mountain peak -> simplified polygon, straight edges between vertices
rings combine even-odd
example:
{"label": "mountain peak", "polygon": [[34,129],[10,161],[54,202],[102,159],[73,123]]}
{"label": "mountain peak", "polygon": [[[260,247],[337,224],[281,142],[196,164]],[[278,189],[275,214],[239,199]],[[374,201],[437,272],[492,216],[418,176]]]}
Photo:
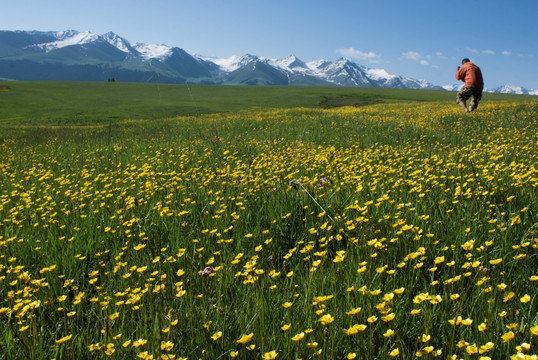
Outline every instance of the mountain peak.
{"label": "mountain peak", "polygon": [[304,69],[308,69],[308,67],[303,61],[299,59],[294,55],[290,55],[280,61],[282,65],[289,69],[297,69],[299,68]]}
{"label": "mountain peak", "polygon": [[113,32],[108,32],[102,36],[106,42],[107,42],[118,49],[124,52],[129,53],[131,52],[132,47],[130,43],[126,40]]}
{"label": "mountain peak", "polygon": [[140,53],[144,60],[157,59],[164,59],[172,54],[172,47],[165,45],[150,44],[136,43],[133,47]]}
{"label": "mountain peak", "polygon": [[[56,32],[22,31],[1,31],[0,54],[4,54],[0,62],[0,78],[22,80],[89,80],[94,81],[108,77],[114,77],[121,81],[146,81],[158,76],[161,82],[171,83],[230,84],[287,85],[325,85],[424,89],[442,89],[423,80],[412,79],[392,74],[383,69],[372,69],[356,63],[345,56],[333,61],[327,60],[318,60],[305,63],[293,54],[282,59],[274,59],[248,54],[221,59],[210,58],[197,55],[191,56],[181,48],[154,44],[132,43],[113,32],[98,35],[88,31],[69,30]],[[514,86],[507,86],[485,91],[538,95],[538,91]],[[159,60],[152,63],[149,71],[148,62],[154,59]],[[68,46],[69,50],[55,51]],[[51,59],[54,64],[54,69],[50,69]],[[15,70],[25,68],[24,72]],[[23,67],[21,61],[27,61]]]}

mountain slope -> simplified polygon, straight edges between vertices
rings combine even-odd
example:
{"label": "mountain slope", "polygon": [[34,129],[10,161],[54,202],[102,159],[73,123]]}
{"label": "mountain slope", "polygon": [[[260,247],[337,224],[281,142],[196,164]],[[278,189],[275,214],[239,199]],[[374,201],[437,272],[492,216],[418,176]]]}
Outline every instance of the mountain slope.
{"label": "mountain slope", "polygon": [[[422,80],[413,79],[391,74],[383,69],[370,69],[345,58],[333,61],[319,60],[306,63],[294,56],[281,59],[270,59],[248,54],[240,57],[236,56],[225,59],[217,59],[189,54],[181,48],[155,44],[133,43],[112,32],[100,35],[85,31],[66,30],[57,32],[21,31],[0,31],[0,79],[25,80],[60,80],[105,81],[112,78],[120,81],[178,83],[253,85],[323,85],[357,87],[376,87],[422,89],[444,89]],[[502,87],[494,90],[500,92],[516,92],[533,94],[532,90]]]}
{"label": "mountain slope", "polygon": [[132,43],[112,32],[100,35],[86,31],[82,32],[69,30],[58,32],[17,31],[0,31],[0,77],[19,80],[86,80],[101,81],[112,78],[124,81],[157,81],[176,83],[237,84],[254,85],[323,85],[416,88],[435,88],[431,84],[388,74],[383,70],[374,70],[366,68],[347,59],[306,63],[293,56],[283,59],[271,59],[248,55],[226,59],[213,59],[190,55],[180,48],[163,45]]}

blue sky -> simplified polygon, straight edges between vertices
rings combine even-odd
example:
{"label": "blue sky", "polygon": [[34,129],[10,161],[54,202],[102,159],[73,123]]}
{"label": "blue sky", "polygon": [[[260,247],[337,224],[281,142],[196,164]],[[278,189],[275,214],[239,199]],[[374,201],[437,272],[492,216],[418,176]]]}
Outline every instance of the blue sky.
{"label": "blue sky", "polygon": [[347,57],[364,66],[385,69],[391,73],[429,81],[437,85],[457,84],[453,73],[463,57],[470,57],[482,70],[487,88],[491,88],[506,84],[538,90],[538,0],[469,0],[465,1],[417,0],[377,0],[373,1],[343,0],[320,1],[316,0],[145,0],[94,0],[90,1],[60,0],[47,1],[37,0],[5,1],[2,5],[0,29],[58,31],[71,29],[101,34],[112,31],[132,42],[177,46],[190,53],[220,57],[249,54],[272,58],[283,58],[293,54],[305,62],[319,59],[334,60],[341,57]]}

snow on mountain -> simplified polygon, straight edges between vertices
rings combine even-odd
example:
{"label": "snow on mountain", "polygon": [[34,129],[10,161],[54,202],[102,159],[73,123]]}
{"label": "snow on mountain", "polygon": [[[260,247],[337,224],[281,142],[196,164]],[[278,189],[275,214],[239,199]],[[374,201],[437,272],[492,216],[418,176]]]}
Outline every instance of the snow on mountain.
{"label": "snow on mountain", "polygon": [[73,45],[79,45],[91,42],[97,40],[99,36],[88,31],[81,32],[71,31],[61,32],[57,33],[57,41],[47,43],[37,44],[35,46],[43,49],[47,52],[57,49]]}
{"label": "snow on mountain", "polygon": [[195,54],[193,54],[194,57],[199,59],[205,61],[211,62],[215,64],[219,67],[221,71],[226,72],[232,72],[246,66],[247,65],[256,61],[263,61],[267,59],[256,57],[258,56],[248,54],[241,56],[236,56],[236,55],[226,58],[221,58],[207,57]]}
{"label": "snow on mountain", "polygon": [[294,75],[307,76],[338,86],[392,87],[422,89],[431,89],[435,86],[423,80],[410,79],[391,74],[383,69],[372,69],[357,64],[346,58],[341,58],[335,61],[319,60],[313,61],[306,63],[293,55],[287,57],[283,59],[272,59],[248,54],[243,56],[234,56],[222,59],[215,58],[211,58],[195,55],[199,59],[205,61],[209,61],[215,64],[224,72],[232,72],[236,70],[258,62],[263,63],[283,72],[289,78]]}
{"label": "snow on mountain", "polygon": [[290,72],[308,72],[309,68],[305,63],[293,55],[286,58],[277,60],[273,59],[269,60],[269,64],[277,68]]}
{"label": "snow on mountain", "polygon": [[517,94],[534,95],[538,95],[538,90],[532,90],[526,89],[520,86],[504,85],[490,90],[486,90],[486,91],[491,92],[509,94]]}
{"label": "snow on mountain", "polygon": [[341,58],[333,62],[322,62],[320,67],[314,69],[315,73],[331,83],[342,86],[372,86],[373,84],[364,71],[363,67],[345,58]]}
{"label": "snow on mountain", "polygon": [[172,47],[166,45],[162,45],[137,43],[133,45],[125,39],[112,32],[109,32],[103,35],[98,35],[88,31],[79,32],[72,30],[61,32],[55,33],[56,41],[33,45],[48,52],[58,49],[70,46],[86,44],[99,41],[103,41],[108,43],[121,51],[134,56],[141,56],[143,60],[155,59],[164,59],[172,54]]}
{"label": "snow on mountain", "polygon": [[[484,92],[493,93],[513,94],[528,95],[538,95],[538,90],[527,89],[520,86],[504,85],[494,88],[484,88]],[[463,82],[458,84],[444,85],[442,88],[448,91],[459,91],[463,85]]]}
{"label": "snow on mountain", "polygon": [[365,71],[369,76],[371,78],[375,80],[386,79],[392,79],[398,76],[390,74],[385,70],[383,69],[366,69],[366,71]]}
{"label": "snow on mountain", "polygon": [[241,57],[239,56],[232,56],[228,58],[215,58],[200,56],[196,54],[194,54],[195,57],[202,60],[211,62],[215,64],[223,71],[227,72],[231,72],[237,70],[240,66],[240,61]]}
{"label": "snow on mountain", "polygon": [[459,91],[459,89],[464,85],[461,83],[459,84],[454,84],[446,85],[442,86],[443,89],[447,91]]}
{"label": "snow on mountain", "polygon": [[131,53],[131,49],[132,47],[130,43],[126,40],[116,34],[112,32],[110,32],[103,35],[104,40],[118,49],[122,51],[127,53]]}
{"label": "snow on mountain", "polygon": [[[94,55],[95,59],[121,63],[123,61],[129,62],[130,66],[135,63],[142,64],[154,58],[167,65],[165,77],[170,81],[183,81],[187,78],[215,84],[228,82],[239,83],[286,84],[290,85],[305,84],[330,84],[338,86],[385,87],[396,88],[427,89],[442,89],[455,92],[461,88],[461,83],[441,87],[433,85],[424,80],[413,79],[391,74],[384,69],[367,68],[346,58],[341,58],[334,61],[322,60],[311,61],[306,63],[292,55],[282,59],[274,59],[247,54],[242,56],[233,56],[226,58],[210,58],[194,54],[192,57],[179,48],[155,44],[132,43],[112,32],[100,35],[87,31],[68,30],[59,32],[18,31],[17,40],[23,32],[47,42],[30,45],[26,41],[24,48],[31,51],[31,56],[35,56],[35,50],[49,53],[55,50],[71,46],[82,46],[83,56]],[[538,90],[530,90],[517,86],[506,85],[492,89],[484,89],[489,92],[538,95]],[[106,55],[111,52],[106,43],[126,54],[123,58],[117,54]],[[98,51],[91,52],[87,44],[95,44]],[[229,74],[240,69],[246,70],[229,78]],[[66,56],[77,52],[67,52],[60,55]]]}
{"label": "snow on mountain", "polygon": [[148,44],[136,43],[133,47],[140,53],[144,60],[157,59],[163,59],[171,55],[173,51],[172,52],[172,48],[166,45]]}

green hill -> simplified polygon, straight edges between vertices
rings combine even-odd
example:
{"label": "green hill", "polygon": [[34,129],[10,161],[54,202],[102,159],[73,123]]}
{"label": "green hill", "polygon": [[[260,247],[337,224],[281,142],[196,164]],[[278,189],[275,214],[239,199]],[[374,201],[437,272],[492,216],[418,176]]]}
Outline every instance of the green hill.
{"label": "green hill", "polygon": [[[158,78],[154,83],[90,82],[3,82],[0,94],[0,124],[39,123],[65,124],[100,123],[129,119],[156,119],[186,115],[193,115],[205,113],[233,112],[245,109],[287,108],[298,107],[325,108],[350,105],[355,106],[377,103],[385,103],[407,101],[455,101],[455,93],[444,91],[376,88],[354,88],[319,86],[252,86],[180,85],[162,84]],[[525,100],[536,99],[532,96],[495,94],[484,94],[484,102],[496,100]]]}

